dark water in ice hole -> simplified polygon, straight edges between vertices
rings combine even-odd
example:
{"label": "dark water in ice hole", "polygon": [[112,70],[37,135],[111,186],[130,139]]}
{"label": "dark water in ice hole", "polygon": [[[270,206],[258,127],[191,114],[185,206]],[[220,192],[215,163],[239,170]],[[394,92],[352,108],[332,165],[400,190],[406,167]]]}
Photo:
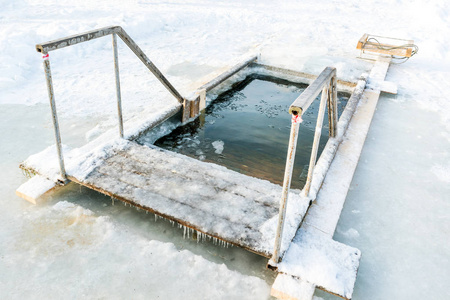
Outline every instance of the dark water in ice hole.
{"label": "dark water in ice hole", "polygon": [[[288,109],[291,104],[308,85],[294,83],[272,77],[257,75],[251,75],[244,80],[234,85],[232,89],[222,94],[208,106],[204,113],[195,121],[177,128],[169,134],[156,141],[154,145],[204,161],[215,163],[244,174],[268,180],[281,185],[283,180],[291,122]],[[306,179],[320,99],[320,94],[303,116],[303,122],[300,126],[292,183],[293,188],[302,188]],[[328,138],[328,118],[326,112],[321,136],[318,156],[322,151]],[[338,92],[338,111],[340,116],[350,95]]]}

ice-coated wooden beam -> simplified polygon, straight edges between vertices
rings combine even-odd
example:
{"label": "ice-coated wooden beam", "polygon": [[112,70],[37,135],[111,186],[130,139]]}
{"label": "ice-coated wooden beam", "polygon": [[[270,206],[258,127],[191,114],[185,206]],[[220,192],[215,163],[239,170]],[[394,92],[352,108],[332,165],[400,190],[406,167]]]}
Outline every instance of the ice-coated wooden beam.
{"label": "ice-coated wooden beam", "polygon": [[253,55],[245,59],[228,70],[220,75],[209,82],[201,86],[198,90],[206,90],[206,92],[210,91],[212,89],[241,70],[246,67],[253,62],[254,62],[258,59],[258,55]]}
{"label": "ice-coated wooden beam", "polygon": [[[298,82],[303,83],[308,85],[318,77],[317,75],[284,68],[264,64],[260,63],[252,63],[249,67],[257,68],[261,68],[266,71],[273,72],[275,77],[279,77],[279,74],[285,75],[296,78],[294,82]],[[337,86],[338,90],[347,92],[351,93],[356,86],[358,82],[354,82],[346,81],[341,79],[337,79]],[[288,80],[292,80],[290,77]]]}

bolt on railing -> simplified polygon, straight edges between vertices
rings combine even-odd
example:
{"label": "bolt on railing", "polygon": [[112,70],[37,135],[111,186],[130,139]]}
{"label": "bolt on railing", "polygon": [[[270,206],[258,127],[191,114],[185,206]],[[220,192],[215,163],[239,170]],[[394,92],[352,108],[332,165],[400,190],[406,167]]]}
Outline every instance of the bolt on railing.
{"label": "bolt on railing", "polygon": [[53,122],[55,134],[57,151],[59,160],[61,176],[64,182],[67,181],[63,155],[61,147],[61,140],[55,102],[49,57],[49,52],[69,46],[84,42],[112,34],[112,40],[114,60],[115,76],[118,114],[119,130],[120,137],[123,138],[124,134],[122,112],[120,84],[117,44],[117,36],[119,36],[122,40],[144,64],[182,105],[185,100],[180,94],[158,69],[148,58],[144,53],[124,30],[119,26],[112,26],[86,32],[68,37],[63,38],[36,45],[36,50],[43,54],[44,66],[49,97],[52,113]]}
{"label": "bolt on railing", "polygon": [[328,107],[329,127],[329,137],[336,137],[337,131],[337,88],[336,69],[331,67],[326,67],[314,82],[306,88],[303,92],[291,105],[288,112],[292,114],[292,118],[290,136],[281,198],[280,202],[279,215],[273,255],[270,261],[270,265],[275,266],[279,263],[281,246],[288,199],[296,150],[299,128],[301,121],[301,117],[318,95],[322,92],[319,109],[310,161],[307,180],[302,191],[303,195],[307,197],[310,189],[315,166],[325,110],[325,103]]}

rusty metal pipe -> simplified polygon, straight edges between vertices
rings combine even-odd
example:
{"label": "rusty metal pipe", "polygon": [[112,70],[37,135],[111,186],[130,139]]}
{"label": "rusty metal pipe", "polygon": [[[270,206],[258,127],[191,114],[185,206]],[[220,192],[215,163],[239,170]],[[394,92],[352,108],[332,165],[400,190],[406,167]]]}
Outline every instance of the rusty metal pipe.
{"label": "rusty metal pipe", "polygon": [[291,125],[290,137],[287,155],[283,185],[282,194],[280,202],[279,216],[276,235],[273,255],[270,260],[269,265],[275,266],[279,262],[283,231],[284,227],[285,217],[288,198],[291,182],[293,168],[296,150],[299,129],[299,125],[301,121],[301,117],[298,115],[293,115]]}
{"label": "rusty metal pipe", "polygon": [[117,34],[122,40],[132,51],[169,91],[180,103],[183,103],[184,99],[174,87],[160,71],[148,58],[140,48],[123,29],[121,26],[110,26],[66,37],[36,45],[36,51],[46,54],[50,51],[52,51],[77,44],[108,35],[112,35]]}
{"label": "rusty metal pipe", "polygon": [[332,77],[336,76],[336,69],[332,67],[326,67],[320,74],[301,94],[290,106],[289,111],[292,114],[294,110],[301,114],[307,110],[307,109],[318,95],[319,95],[321,91],[323,86],[329,83]]}
{"label": "rusty metal pipe", "polygon": [[184,98],[180,94],[174,87],[160,71],[145,54],[140,48],[123,29],[124,28],[119,27],[117,34],[122,40],[132,51],[144,64],[155,76],[166,88],[181,104],[184,102]]}
{"label": "rusty metal pipe", "polygon": [[51,72],[49,58],[48,53],[43,53],[43,62],[45,73],[48,92],[50,103],[52,114],[52,119],[54,128],[56,143],[57,152],[59,160],[60,169],[62,180],[66,183],[67,179],[64,163],[64,160],[61,145],[61,141],[59,125],[57,115],[55,101],[54,93],[53,89]]}
{"label": "rusty metal pipe", "polygon": [[308,196],[312,181],[313,173],[315,167],[318,150],[322,129],[324,116],[325,112],[325,107],[328,101],[328,97],[329,95],[327,86],[323,87],[317,120],[316,125],[314,138],[311,153],[309,166],[308,171],[307,180],[304,187],[302,192],[304,196]]}
{"label": "rusty metal pipe", "polygon": [[115,80],[116,86],[117,106],[118,110],[119,134],[122,139],[124,137],[123,120],[122,114],[121,95],[120,83],[119,68],[118,54],[117,45],[117,37],[115,33],[113,33],[112,36],[113,53],[114,57]]}

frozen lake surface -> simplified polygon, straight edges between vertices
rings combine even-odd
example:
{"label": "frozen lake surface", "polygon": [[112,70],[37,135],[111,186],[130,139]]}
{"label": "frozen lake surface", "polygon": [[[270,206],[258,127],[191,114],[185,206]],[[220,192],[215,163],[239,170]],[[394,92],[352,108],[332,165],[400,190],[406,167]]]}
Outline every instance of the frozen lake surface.
{"label": "frozen lake surface", "polygon": [[[263,60],[270,64],[317,74],[326,66],[336,66],[340,79],[354,80],[371,68],[370,62],[355,59],[356,42],[364,32],[414,40],[420,47],[419,54],[404,64],[391,66],[387,79],[400,85],[397,97],[382,95],[334,239],[361,249],[362,258],[353,299],[450,299],[450,247],[448,240],[450,229],[450,105],[448,99],[450,65],[448,16],[450,12],[448,1],[387,1],[374,3],[314,1],[273,3],[269,1],[220,1],[212,3],[200,0],[160,2],[153,1],[131,1],[125,5],[120,1],[97,2],[87,1],[0,1],[0,139],[0,192],[0,299],[112,298],[157,299],[267,299],[274,276],[265,269],[266,260],[236,248],[227,248],[183,238],[183,231],[170,223],[122,205],[100,194],[72,185],[56,192],[42,205],[34,206],[15,196],[14,191],[26,179],[18,168],[19,162],[54,143],[41,59],[34,49],[34,44],[108,25],[121,25],[183,94],[195,89],[210,72],[219,72],[233,60],[260,44]],[[110,39],[99,40],[53,52],[51,58],[63,142],[72,146],[82,145],[116,124],[114,80]],[[124,47],[119,44],[124,112],[126,120],[150,104],[157,112],[172,99]],[[316,296],[325,299],[336,298],[317,291]]]}

